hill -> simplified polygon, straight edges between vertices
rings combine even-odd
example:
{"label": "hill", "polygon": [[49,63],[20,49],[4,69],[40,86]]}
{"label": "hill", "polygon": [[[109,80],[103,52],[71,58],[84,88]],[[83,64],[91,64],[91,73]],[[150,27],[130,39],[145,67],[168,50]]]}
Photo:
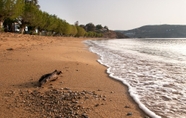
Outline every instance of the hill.
{"label": "hill", "polygon": [[127,36],[133,38],[186,38],[186,25],[146,25],[148,26],[144,26],[130,30],[124,31],[116,31],[122,33]]}

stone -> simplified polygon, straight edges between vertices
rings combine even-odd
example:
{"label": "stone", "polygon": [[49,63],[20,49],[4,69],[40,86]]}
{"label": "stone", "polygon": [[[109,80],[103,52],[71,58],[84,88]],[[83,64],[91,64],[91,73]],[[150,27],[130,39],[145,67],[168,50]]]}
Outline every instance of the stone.
{"label": "stone", "polygon": [[[16,94],[14,101],[11,107],[11,108],[15,108],[24,109],[29,112],[33,114],[38,114],[40,115],[36,117],[44,117],[44,116],[48,118],[62,118],[67,117],[80,118],[78,117],[84,118],[88,118],[88,113],[92,107],[97,107],[101,105],[104,105],[104,101],[106,101],[106,96],[97,94],[96,93],[95,91],[89,91],[85,90],[81,91],[74,91],[68,88],[64,88],[55,89],[57,88],[53,89],[47,89],[44,91],[40,92],[39,93],[40,89],[31,90],[23,91],[19,90]],[[94,106],[86,106],[86,103],[90,101],[96,104]],[[8,93],[13,93],[12,91]]]}
{"label": "stone", "polygon": [[114,91],[112,91],[109,93],[114,93]]}
{"label": "stone", "polygon": [[99,88],[97,91],[101,91]]}
{"label": "stone", "polygon": [[132,114],[132,112],[128,112],[127,115],[127,116],[131,116]]}
{"label": "stone", "polygon": [[98,107],[99,105],[100,104],[96,104],[95,107]]}
{"label": "stone", "polygon": [[9,51],[13,51],[15,49],[11,48],[9,48],[5,50]]}
{"label": "stone", "polygon": [[130,106],[126,105],[125,108],[130,108]]}

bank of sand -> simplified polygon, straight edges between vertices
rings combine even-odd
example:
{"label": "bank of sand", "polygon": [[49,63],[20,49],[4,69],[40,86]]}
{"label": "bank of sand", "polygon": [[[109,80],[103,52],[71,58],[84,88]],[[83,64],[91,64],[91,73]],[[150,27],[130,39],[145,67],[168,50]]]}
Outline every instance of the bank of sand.
{"label": "bank of sand", "polygon": [[[140,110],[128,94],[127,89],[123,84],[108,77],[106,73],[106,67],[102,66],[97,62],[98,56],[88,51],[88,49],[82,42],[85,38],[77,38],[55,37],[36,36],[16,34],[6,33],[0,33],[0,96],[1,94],[0,103],[0,114],[1,118],[8,118],[12,117],[16,118],[23,117],[45,117],[40,111],[30,112],[37,107],[29,106],[32,108],[25,108],[24,103],[27,102],[27,99],[20,99],[25,95],[24,92],[32,93],[34,91],[44,92],[47,91],[51,91],[51,89],[57,89],[63,91],[65,87],[65,89],[71,91],[89,91],[101,97],[103,100],[93,99],[87,98],[86,102],[81,102],[82,108],[88,108],[85,114],[92,118],[123,118],[127,117],[134,118],[144,118],[145,116],[144,112]],[[54,71],[55,69],[63,71],[63,73],[57,80],[46,84],[40,88],[37,87],[37,82],[41,75]],[[16,106],[22,100],[23,104]]]}

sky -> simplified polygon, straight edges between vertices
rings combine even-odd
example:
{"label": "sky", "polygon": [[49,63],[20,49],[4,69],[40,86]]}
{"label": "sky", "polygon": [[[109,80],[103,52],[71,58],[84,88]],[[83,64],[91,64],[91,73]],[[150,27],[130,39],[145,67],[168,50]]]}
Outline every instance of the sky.
{"label": "sky", "polygon": [[127,30],[137,28],[146,25],[156,25],[167,24],[182,25],[186,25],[186,0],[39,0],[40,9],[53,15],[54,14],[58,16],[60,18],[67,21],[68,23],[73,24],[77,21],[81,24],[85,25],[89,23],[93,23],[95,25],[101,24],[103,26],[107,26],[109,29],[114,30]]}

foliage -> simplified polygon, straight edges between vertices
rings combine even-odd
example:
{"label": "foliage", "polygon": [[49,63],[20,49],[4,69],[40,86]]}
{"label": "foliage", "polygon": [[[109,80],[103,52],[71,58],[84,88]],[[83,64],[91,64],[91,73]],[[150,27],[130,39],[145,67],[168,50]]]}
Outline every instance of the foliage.
{"label": "foliage", "polygon": [[71,36],[76,36],[76,35],[78,32],[76,26],[72,25],[71,26]]}
{"label": "foliage", "polygon": [[104,35],[102,33],[92,32],[94,31],[90,31],[86,33],[86,37],[102,37]]}
{"label": "foliage", "polygon": [[90,23],[86,24],[86,30],[87,32],[91,31],[95,31],[95,27],[93,23]]}
{"label": "foliage", "polygon": [[76,26],[77,30],[77,32],[76,36],[79,37],[83,37],[84,36],[86,32],[82,27],[78,26]]}
{"label": "foliage", "polygon": [[98,24],[100,25],[96,25],[96,29],[99,30],[103,29],[102,25]]}
{"label": "foliage", "polygon": [[10,19],[14,19],[21,15],[23,13],[24,9],[24,0],[0,0],[0,28],[3,29],[3,25],[2,25],[5,19],[9,18]]}
{"label": "foliage", "polygon": [[24,8],[24,0],[0,0],[0,20],[5,20],[3,19],[9,18],[13,19],[17,17],[22,14],[23,10],[24,12],[23,6]]}
{"label": "foliage", "polygon": [[[70,24],[64,20],[63,20],[59,18],[55,15],[47,14],[49,13],[39,10],[40,6],[38,4],[38,0],[0,0],[0,23],[4,22],[4,27],[11,27],[12,23],[17,22],[20,26],[22,34],[23,33],[26,26],[28,27],[29,31],[29,33],[34,34],[36,34],[35,30],[37,29],[39,34],[52,35],[71,36],[84,37],[82,36],[91,37],[101,37],[103,36],[101,32],[101,30],[104,28],[100,25],[96,25],[96,27],[93,23],[89,23],[85,25],[79,25],[78,21],[73,25]],[[9,31],[15,31],[13,30],[6,30]]]}
{"label": "foliage", "polygon": [[96,25],[96,27],[93,23],[89,23],[85,25],[82,25],[84,24],[78,25],[83,28],[84,28],[84,29],[86,32],[85,36],[88,37],[102,37],[105,35],[103,33],[110,31],[109,30],[107,26],[104,26],[104,27],[100,24]]}
{"label": "foliage", "polygon": [[0,32],[3,32],[5,30],[2,28],[0,28]]}

